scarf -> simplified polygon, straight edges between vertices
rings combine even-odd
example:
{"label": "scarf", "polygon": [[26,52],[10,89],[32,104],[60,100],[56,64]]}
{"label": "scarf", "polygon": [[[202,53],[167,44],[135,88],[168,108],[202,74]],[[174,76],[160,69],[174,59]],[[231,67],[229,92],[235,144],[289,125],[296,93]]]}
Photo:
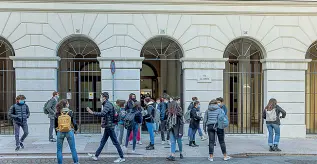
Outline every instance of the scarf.
{"label": "scarf", "polygon": [[169,109],[168,114],[168,120],[167,118],[168,127],[166,128],[171,129],[175,126],[176,126],[177,122],[177,116],[181,116],[182,115],[182,111],[180,107],[177,107],[176,110],[172,109]]}

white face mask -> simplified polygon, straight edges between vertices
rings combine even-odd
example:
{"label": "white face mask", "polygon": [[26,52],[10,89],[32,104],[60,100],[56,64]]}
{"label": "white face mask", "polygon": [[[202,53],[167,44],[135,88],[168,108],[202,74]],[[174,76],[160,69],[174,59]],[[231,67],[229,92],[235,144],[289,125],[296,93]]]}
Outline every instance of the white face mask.
{"label": "white face mask", "polygon": [[104,100],[101,96],[100,98],[100,102],[104,102]]}
{"label": "white face mask", "polygon": [[69,104],[66,104],[66,107],[69,108]]}

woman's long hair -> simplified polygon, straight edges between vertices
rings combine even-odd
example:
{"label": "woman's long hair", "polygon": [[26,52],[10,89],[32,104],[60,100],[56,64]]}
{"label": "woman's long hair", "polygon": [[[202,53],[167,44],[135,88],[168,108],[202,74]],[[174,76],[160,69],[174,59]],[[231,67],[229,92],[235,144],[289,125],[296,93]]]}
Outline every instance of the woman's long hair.
{"label": "woman's long hair", "polygon": [[56,112],[57,114],[61,114],[61,110],[66,107],[67,103],[68,105],[68,100],[64,99],[63,99],[59,101],[56,106]]}
{"label": "woman's long hair", "polygon": [[177,103],[176,101],[173,101],[169,103],[168,106],[168,113],[169,115],[173,115],[176,114],[174,115],[181,113],[181,109]]}
{"label": "woman's long hair", "polygon": [[265,108],[265,109],[270,111],[271,110],[275,108],[277,104],[277,100],[275,98],[271,98],[268,103],[266,107]]}

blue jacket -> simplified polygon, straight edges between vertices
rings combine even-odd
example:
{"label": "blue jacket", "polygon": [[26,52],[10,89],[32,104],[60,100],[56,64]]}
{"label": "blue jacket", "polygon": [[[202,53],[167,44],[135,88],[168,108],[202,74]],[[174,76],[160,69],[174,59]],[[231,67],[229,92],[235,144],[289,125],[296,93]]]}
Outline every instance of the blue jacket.
{"label": "blue jacket", "polygon": [[158,108],[160,112],[160,120],[163,121],[166,117],[165,116],[167,107],[167,103],[163,102],[161,102],[158,107]]}
{"label": "blue jacket", "polygon": [[8,114],[9,118],[13,119],[14,122],[18,124],[28,123],[27,122],[28,117],[29,119],[30,113],[28,105],[24,104],[20,104],[18,103],[13,105],[12,105],[9,110],[9,113]]}
{"label": "blue jacket", "polygon": [[120,108],[120,110],[119,115],[120,119],[118,123],[118,124],[122,124],[120,125],[124,124],[124,120],[126,113],[126,112],[125,108]]}
{"label": "blue jacket", "polygon": [[226,116],[227,114],[227,108],[224,104],[221,108],[221,110],[222,108]]}

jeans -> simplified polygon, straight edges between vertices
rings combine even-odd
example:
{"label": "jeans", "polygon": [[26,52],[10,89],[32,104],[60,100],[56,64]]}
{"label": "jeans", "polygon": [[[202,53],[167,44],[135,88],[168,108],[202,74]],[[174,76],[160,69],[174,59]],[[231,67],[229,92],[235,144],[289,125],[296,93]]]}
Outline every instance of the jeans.
{"label": "jeans", "polygon": [[180,137],[176,139],[176,138],[173,133],[172,130],[169,135],[170,136],[171,148],[171,153],[173,153],[173,155],[176,151],[176,140],[178,145],[179,149],[179,152],[182,153],[182,138],[180,138]]}
{"label": "jeans", "polygon": [[50,123],[49,132],[49,140],[52,139],[53,139],[53,132],[55,125],[55,119],[50,119]]}
{"label": "jeans", "polygon": [[198,129],[195,129],[191,128],[190,139],[190,141],[195,141],[195,136]]}
{"label": "jeans", "polygon": [[165,120],[161,120],[161,125],[160,123],[161,131],[161,140],[164,141],[165,141],[165,133],[164,135],[165,131],[167,136],[167,138],[166,139],[169,140],[169,136],[168,132],[166,132],[166,123],[168,122]]}
{"label": "jeans", "polygon": [[114,129],[104,129],[104,133],[102,139],[101,139],[99,147],[96,152],[95,155],[97,157],[99,156],[107,141],[110,136],[111,139],[113,144],[116,148],[119,154],[120,158],[124,158],[123,156],[123,152],[120,145],[119,144],[117,140],[117,139]]}
{"label": "jeans", "polygon": [[72,155],[73,161],[74,163],[78,163],[78,157],[75,145],[75,139],[73,130],[68,132],[57,132],[57,156],[58,164],[62,164],[63,158],[62,152],[63,146],[64,138],[66,138],[68,142]]}
{"label": "jeans", "polygon": [[[198,130],[199,136],[202,137],[203,135],[201,128],[199,126]],[[188,136],[191,136],[192,130],[192,128],[189,128],[188,131]],[[194,136],[194,138],[195,138],[195,137]]]}
{"label": "jeans", "polygon": [[[141,130],[140,132],[141,127],[138,127],[138,132],[137,133],[136,140],[139,141],[141,140]],[[133,133],[131,133],[129,137],[129,141],[132,141],[133,139]]]}
{"label": "jeans", "polygon": [[119,144],[122,145],[123,136],[124,132],[124,125],[122,124],[118,124],[117,127],[118,135],[116,134],[117,135]]}
{"label": "jeans", "polygon": [[159,129],[160,122],[159,124],[159,122],[155,122],[154,125],[154,130],[156,133]]}
{"label": "jeans", "polygon": [[[20,142],[23,142],[28,135],[29,134],[28,129],[28,125],[25,121],[25,123],[20,124],[22,125],[15,123],[14,124],[14,130],[15,136],[16,146],[20,146]],[[22,139],[19,139],[20,127],[21,127],[24,133],[21,138]]]}
{"label": "jeans", "polygon": [[226,147],[224,139],[225,136],[224,129],[221,129],[217,128],[217,132],[216,130],[215,132],[214,125],[208,125],[208,129],[206,130],[208,130],[209,142],[209,154],[213,154],[214,152],[214,148],[215,138],[216,134],[217,134],[221,149],[223,154],[226,154]]}
{"label": "jeans", "polygon": [[132,129],[128,129],[127,132],[125,144],[125,147],[128,147],[129,137],[132,131],[133,135],[133,150],[135,150],[137,138],[136,140],[137,136],[138,130],[138,124],[134,124],[136,125],[133,125]]}
{"label": "jeans", "polygon": [[153,123],[147,122],[146,123],[146,124],[148,131],[150,135],[150,144],[153,144],[154,146],[154,133],[153,126],[154,128]]}
{"label": "jeans", "polygon": [[[269,133],[268,140],[268,144],[269,146],[273,146],[273,144],[279,145],[277,144],[279,144],[280,136],[280,125],[276,124],[267,124],[267,128]],[[273,142],[273,136],[275,132],[275,137]]]}

